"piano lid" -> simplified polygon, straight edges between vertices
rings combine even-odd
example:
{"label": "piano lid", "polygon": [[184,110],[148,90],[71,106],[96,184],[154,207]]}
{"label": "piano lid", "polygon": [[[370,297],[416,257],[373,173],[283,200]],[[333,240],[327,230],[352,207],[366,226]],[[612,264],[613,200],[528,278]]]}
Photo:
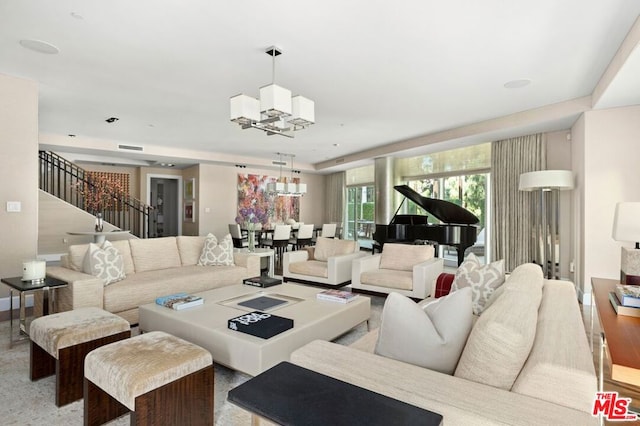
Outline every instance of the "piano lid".
{"label": "piano lid", "polygon": [[475,224],[479,223],[479,219],[471,212],[453,203],[443,200],[424,197],[406,185],[398,185],[393,188],[415,203],[442,222],[449,224]]}

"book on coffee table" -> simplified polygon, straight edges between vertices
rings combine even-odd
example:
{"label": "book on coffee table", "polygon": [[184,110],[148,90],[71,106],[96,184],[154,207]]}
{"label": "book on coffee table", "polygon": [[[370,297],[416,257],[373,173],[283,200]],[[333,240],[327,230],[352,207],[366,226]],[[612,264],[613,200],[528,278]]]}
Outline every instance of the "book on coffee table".
{"label": "book on coffee table", "polygon": [[332,301],[342,303],[347,303],[355,299],[359,295],[349,292],[340,290],[330,289],[321,292],[316,295],[317,299],[322,300]]}
{"label": "book on coffee table", "polygon": [[280,279],[270,277],[266,276],[259,276],[257,277],[247,278],[243,280],[244,284],[253,286],[267,288],[265,287],[270,287],[276,285],[282,284],[282,280]]}
{"label": "book on coffee table", "polygon": [[287,330],[293,328],[293,320],[288,318],[281,317],[258,311],[254,311],[231,319],[228,322],[229,329],[245,333],[265,339],[270,338]]}
{"label": "book on coffee table", "polygon": [[159,297],[156,300],[156,304],[177,310],[180,310],[203,304],[203,299],[199,296],[192,295],[185,293],[177,293],[175,294]]}

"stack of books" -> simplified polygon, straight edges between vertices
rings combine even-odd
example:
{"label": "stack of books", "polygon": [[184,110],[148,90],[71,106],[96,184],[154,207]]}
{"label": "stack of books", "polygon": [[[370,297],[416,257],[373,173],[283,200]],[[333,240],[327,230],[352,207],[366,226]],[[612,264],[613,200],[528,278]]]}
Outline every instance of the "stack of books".
{"label": "stack of books", "polygon": [[618,315],[622,315],[640,317],[640,286],[617,284],[615,290],[609,294],[609,299],[614,309]]}
{"label": "stack of books", "polygon": [[332,301],[342,303],[347,303],[355,299],[358,295],[350,292],[339,290],[332,289],[326,290],[321,292],[317,294],[317,299],[322,300]]}
{"label": "stack of books", "polygon": [[171,295],[159,297],[156,300],[156,304],[177,310],[180,310],[203,304],[203,299],[199,296],[192,295],[185,293],[177,293]]}

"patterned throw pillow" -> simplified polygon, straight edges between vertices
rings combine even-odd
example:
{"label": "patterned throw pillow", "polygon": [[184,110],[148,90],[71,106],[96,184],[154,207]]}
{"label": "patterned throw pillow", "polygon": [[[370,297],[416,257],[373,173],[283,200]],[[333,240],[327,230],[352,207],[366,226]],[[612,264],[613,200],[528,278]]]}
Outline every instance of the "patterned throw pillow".
{"label": "patterned throw pillow", "polygon": [[126,276],[124,270],[124,265],[123,258],[119,251],[107,240],[101,246],[91,243],[85,255],[83,262],[83,272],[87,273],[102,279],[105,286],[115,282],[123,280]]}
{"label": "patterned throw pillow", "polygon": [[233,241],[231,235],[228,234],[219,242],[213,234],[209,233],[206,238],[204,244],[198,263],[201,266],[230,266],[234,265],[233,248]]}
{"label": "patterned throw pillow", "polygon": [[464,287],[471,287],[472,291],[473,311],[475,315],[480,315],[485,308],[486,303],[494,291],[503,284],[505,280],[504,265],[504,260],[500,260],[487,265],[482,265],[474,254],[470,253],[456,271],[455,277],[450,291],[453,292]]}

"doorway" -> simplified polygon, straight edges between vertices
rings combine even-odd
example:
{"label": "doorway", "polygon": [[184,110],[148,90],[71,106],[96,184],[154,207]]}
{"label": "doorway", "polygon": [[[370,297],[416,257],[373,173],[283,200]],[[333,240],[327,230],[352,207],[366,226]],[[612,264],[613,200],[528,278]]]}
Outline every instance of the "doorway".
{"label": "doorway", "polygon": [[149,203],[153,208],[149,234],[151,238],[156,238],[170,236],[177,236],[181,234],[179,215],[180,211],[178,202],[180,198],[179,189],[180,189],[179,178],[174,176],[172,177],[162,176],[164,177],[150,177],[149,186]]}

